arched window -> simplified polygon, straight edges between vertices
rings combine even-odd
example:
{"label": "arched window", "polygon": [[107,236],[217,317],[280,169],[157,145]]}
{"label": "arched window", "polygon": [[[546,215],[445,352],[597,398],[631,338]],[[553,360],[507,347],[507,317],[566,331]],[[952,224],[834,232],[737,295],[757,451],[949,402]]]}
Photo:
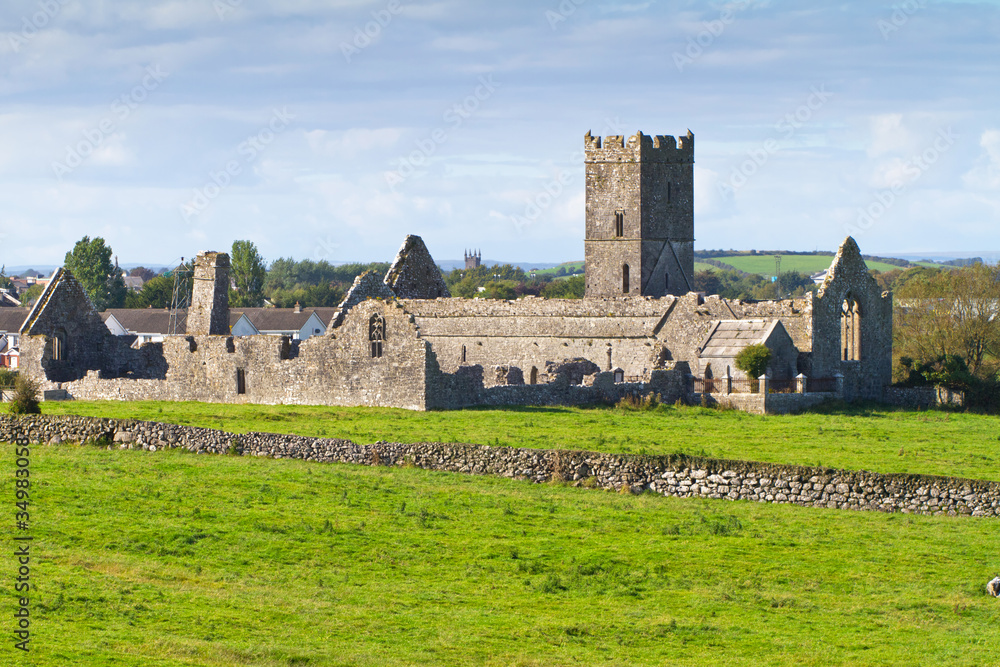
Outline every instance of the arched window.
{"label": "arched window", "polygon": [[538,375],[538,371],[537,367],[532,366],[530,373],[530,385],[537,385]]}
{"label": "arched window", "polygon": [[615,213],[615,237],[624,237],[624,211],[619,211]]}
{"label": "arched window", "polygon": [[385,324],[384,319],[377,313],[371,316],[369,323],[369,339],[372,358],[380,358],[383,354],[383,343],[385,339]]}
{"label": "arched window", "polygon": [[622,285],[623,293],[628,294],[630,290],[630,286],[629,265],[624,263],[622,273]]}
{"label": "arched window", "polygon": [[842,305],[841,330],[841,339],[842,361],[855,361],[861,359],[861,314],[860,304],[849,294]]}
{"label": "arched window", "polygon": [[714,376],[712,368],[711,363],[707,363],[705,367],[703,375],[705,379],[712,379]]}

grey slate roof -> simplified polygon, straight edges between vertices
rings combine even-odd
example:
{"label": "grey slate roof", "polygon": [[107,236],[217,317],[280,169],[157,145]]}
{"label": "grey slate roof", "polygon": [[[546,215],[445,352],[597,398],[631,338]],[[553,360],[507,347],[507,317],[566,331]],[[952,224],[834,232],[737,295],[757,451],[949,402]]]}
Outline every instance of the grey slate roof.
{"label": "grey slate roof", "polygon": [[732,358],[744,348],[753,344],[762,344],[768,339],[776,326],[780,326],[780,321],[776,319],[750,319],[746,320],[719,320],[701,344],[700,358]]}
{"label": "grey slate roof", "polygon": [[28,308],[0,308],[0,333],[18,333],[20,329],[27,317],[29,312]]}
{"label": "grey slate roof", "polygon": [[[229,324],[231,328],[238,320],[244,313],[258,331],[299,331],[314,311],[326,327],[338,308],[320,307],[317,308],[302,308],[300,313],[295,313],[293,308],[239,308],[230,310]],[[167,309],[109,309],[100,314],[105,322],[111,314],[129,331],[142,334],[167,334],[169,330],[170,314]],[[184,334],[186,330],[186,311],[181,311],[178,321],[178,334]]]}

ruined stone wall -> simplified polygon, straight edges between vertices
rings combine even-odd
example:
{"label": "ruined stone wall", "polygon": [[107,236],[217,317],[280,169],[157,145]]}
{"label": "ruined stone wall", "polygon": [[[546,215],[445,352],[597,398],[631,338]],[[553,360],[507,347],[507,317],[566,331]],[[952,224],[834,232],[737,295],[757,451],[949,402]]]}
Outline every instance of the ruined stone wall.
{"label": "ruined stone wall", "polygon": [[[146,345],[131,357],[133,365],[114,374],[98,369],[91,369],[84,377],[59,383],[43,375],[42,389],[64,388],[72,398],[87,400],[187,400],[234,403],[390,406],[419,410],[427,409],[425,378],[427,348],[408,315],[396,303],[368,300],[354,307],[333,335],[298,342],[279,336],[254,336],[244,337],[204,336],[168,337],[162,344]],[[385,320],[385,335],[381,357],[372,358],[369,336],[370,317],[377,314]],[[44,346],[44,336],[30,337],[29,346]],[[144,365],[143,351],[152,363]],[[106,327],[103,335],[115,339]]]}
{"label": "ruined stone wall", "polygon": [[[859,398],[881,400],[885,386],[891,385],[892,367],[892,298],[890,292],[883,292],[869,272],[855,241],[849,237],[840,248],[831,266],[831,270],[813,301],[813,334],[812,377],[832,377],[836,372],[845,375],[844,400]],[[860,308],[860,359],[844,361],[841,325],[844,302],[852,298]]]}
{"label": "ruined stone wall", "polygon": [[187,333],[193,335],[229,335],[229,294],[230,284],[229,275],[230,261],[227,253],[204,252],[198,254],[195,260],[193,279],[192,304],[187,315],[186,326]]}
{"label": "ruined stone wall", "polygon": [[779,317],[799,351],[811,349],[811,299],[750,304],[690,293],[680,297],[606,298],[571,300],[529,298],[513,301],[474,299],[401,300],[405,309],[413,314],[421,336],[431,344],[441,370],[452,374],[463,365],[517,366],[528,379],[532,368],[542,372],[546,363],[584,357],[606,371],[621,367],[627,377],[648,377],[649,372],[675,361],[685,361],[697,369],[699,349],[714,320]]}
{"label": "ruined stone wall", "polygon": [[965,403],[965,397],[963,392],[940,386],[930,387],[886,387],[883,395],[882,402],[891,405],[909,408],[924,409],[936,406],[946,406],[963,407]]}
{"label": "ruined stone wall", "polygon": [[959,516],[1000,517],[1000,482],[946,477],[879,473],[713,459],[684,456],[632,456],[578,451],[533,449],[433,443],[408,444],[383,442],[362,446],[346,440],[262,433],[235,434],[217,430],[140,421],[33,415],[20,418],[0,415],[0,442],[56,444],[87,441],[127,449],[140,449],[152,453],[165,449],[182,448],[193,452],[296,459],[320,462],[391,466],[410,465],[426,469],[524,479],[539,483],[555,479],[606,490],[636,493],[645,491],[672,496],[789,504],[821,508]]}
{"label": "ruined stone wall", "polygon": [[671,404],[686,397],[688,368],[684,363],[671,368],[652,371],[648,380],[636,382],[615,382],[614,373],[605,371],[594,375],[592,384],[572,384],[566,376],[556,376],[552,381],[538,384],[486,384],[483,377],[494,367],[466,366],[453,373],[443,373],[432,367],[428,368],[427,383],[428,409],[457,409],[479,405],[493,406],[514,405],[577,405],[614,404],[627,395],[647,396],[657,394],[662,402]]}

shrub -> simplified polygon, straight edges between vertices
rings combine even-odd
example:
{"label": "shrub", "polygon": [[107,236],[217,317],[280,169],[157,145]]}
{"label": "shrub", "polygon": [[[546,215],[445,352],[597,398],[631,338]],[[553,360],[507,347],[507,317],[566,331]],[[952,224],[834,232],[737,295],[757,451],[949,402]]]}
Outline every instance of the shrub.
{"label": "shrub", "polygon": [[10,387],[14,386],[17,376],[17,372],[7,368],[0,368],[0,387]]}
{"label": "shrub", "polygon": [[736,368],[748,374],[751,379],[757,379],[766,372],[771,356],[771,350],[761,343],[744,347],[736,356],[734,360]]}
{"label": "shrub", "polygon": [[622,397],[615,406],[623,410],[642,411],[655,410],[660,404],[662,400],[660,394],[649,394],[644,397],[636,393],[629,393]]}
{"label": "shrub", "polygon": [[24,375],[18,374],[14,386],[14,391],[10,407],[10,413],[15,415],[32,414],[40,414],[39,396],[40,388],[38,383],[34,380]]}

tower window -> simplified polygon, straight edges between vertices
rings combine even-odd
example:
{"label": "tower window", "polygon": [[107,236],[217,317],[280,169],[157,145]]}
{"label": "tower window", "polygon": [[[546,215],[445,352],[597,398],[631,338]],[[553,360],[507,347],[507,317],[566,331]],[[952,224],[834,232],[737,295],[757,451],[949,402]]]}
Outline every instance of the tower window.
{"label": "tower window", "polygon": [[628,294],[630,290],[630,286],[629,265],[624,263],[622,274],[622,289],[624,294]]}
{"label": "tower window", "polygon": [[665,285],[665,290],[669,290],[670,283],[670,279],[669,272],[665,272],[665,280],[664,287]]}
{"label": "tower window", "polygon": [[624,237],[624,211],[617,211],[615,214],[615,237]]}
{"label": "tower window", "polygon": [[236,370],[236,387],[238,395],[242,395],[246,393],[246,387],[245,370],[241,368]]}
{"label": "tower window", "polygon": [[385,337],[385,326],[384,319],[377,313],[371,316],[369,323],[369,339],[372,358],[379,358],[383,356],[383,344]]}
{"label": "tower window", "polygon": [[671,203],[672,187],[672,185],[669,181],[666,185],[666,203]]}

